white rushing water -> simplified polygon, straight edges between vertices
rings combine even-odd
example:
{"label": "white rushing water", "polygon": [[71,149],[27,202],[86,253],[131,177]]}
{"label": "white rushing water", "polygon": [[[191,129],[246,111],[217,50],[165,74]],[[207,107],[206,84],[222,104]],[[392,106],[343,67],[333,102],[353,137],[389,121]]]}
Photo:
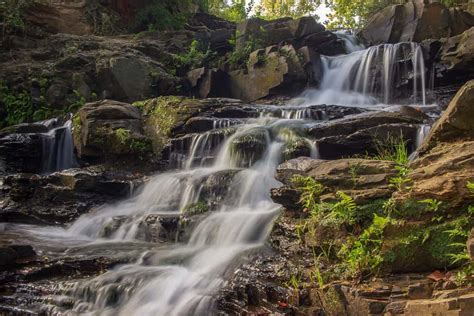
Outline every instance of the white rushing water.
{"label": "white rushing water", "polygon": [[[262,157],[243,170],[235,169],[239,164],[239,156],[232,148],[235,139],[269,123],[267,119],[260,119],[253,123],[239,127],[236,133],[225,141],[212,167],[191,168],[196,149],[194,145],[190,148],[187,170],[156,175],[135,198],[115,206],[107,206],[95,214],[83,216],[66,231],[70,237],[81,236],[100,242],[106,228],[117,218],[122,219],[113,233],[108,238],[119,240],[135,240],[140,227],[148,214],[173,214],[200,199],[200,179],[207,176],[231,169],[238,171],[233,179],[221,185],[228,186],[227,193],[221,206],[198,224],[192,232],[188,242],[177,247],[155,253],[149,253],[135,263],[121,266],[91,280],[78,283],[70,294],[78,299],[73,311],[80,312],[89,312],[102,315],[207,315],[212,307],[213,295],[224,283],[224,274],[237,257],[248,251],[262,246],[269,233],[273,220],[277,216],[279,206],[271,201],[269,194],[270,189],[279,185],[273,176],[280,159],[283,142],[267,138],[268,143]],[[111,294],[116,298],[115,304],[111,304]]]}
{"label": "white rushing water", "polygon": [[[307,150],[307,156],[319,157],[317,145],[313,140],[306,138],[301,131],[315,120],[326,119],[325,113],[316,113],[305,106],[317,104],[337,104],[357,106],[367,106],[390,103],[403,68],[408,63],[414,73],[414,97],[421,94],[424,104],[424,67],[422,54],[418,46],[409,44],[383,45],[366,49],[347,39],[352,54],[333,57],[323,57],[324,76],[319,89],[305,92],[298,101],[286,107],[266,107],[254,118],[243,121],[221,119],[214,122],[213,129],[204,133],[187,135],[174,145],[170,158],[178,170],[155,175],[131,199],[112,205],[106,205],[91,214],[83,215],[67,229],[36,230],[33,234],[40,238],[50,238],[66,245],[105,245],[103,249],[111,248],[136,242],[149,242],[143,232],[151,215],[161,218],[176,217],[187,212],[190,205],[203,202],[214,209],[200,217],[194,226],[188,227],[189,235],[182,241],[144,250],[135,262],[117,266],[99,276],[77,282],[63,295],[72,298],[73,306],[69,311],[53,308],[49,312],[53,314],[124,315],[213,315],[215,293],[224,286],[226,273],[234,267],[245,254],[263,246],[270,232],[274,219],[278,216],[279,206],[270,199],[270,189],[280,185],[274,178],[275,171],[289,145],[297,143]],[[71,157],[47,158],[56,161],[53,170],[64,167]],[[56,145],[67,149],[73,141],[64,136]],[[208,186],[212,176],[216,182],[212,190]],[[420,139],[427,130],[423,127],[420,131]],[[215,203],[210,200],[222,195]],[[68,124],[61,128],[71,128]]]}
{"label": "white rushing water", "polygon": [[353,52],[347,55],[331,56],[322,56],[322,64],[323,78],[319,88],[307,90],[303,96],[305,102],[301,105],[320,104],[332,104],[354,106],[384,105],[393,103],[395,88],[411,78],[413,82],[413,88],[412,92],[415,103],[420,96],[424,106],[426,102],[425,93],[425,66],[422,51],[418,44],[412,43],[399,43],[397,44],[386,44],[375,46],[362,50],[353,48]]}
{"label": "white rushing water", "polygon": [[44,125],[50,129],[50,131],[41,135],[43,144],[42,149],[43,153],[42,166],[42,171],[45,173],[63,170],[71,168],[77,165],[74,152],[74,146],[72,134],[72,120],[69,119],[62,125],[58,123],[58,119],[51,119],[40,123]]}

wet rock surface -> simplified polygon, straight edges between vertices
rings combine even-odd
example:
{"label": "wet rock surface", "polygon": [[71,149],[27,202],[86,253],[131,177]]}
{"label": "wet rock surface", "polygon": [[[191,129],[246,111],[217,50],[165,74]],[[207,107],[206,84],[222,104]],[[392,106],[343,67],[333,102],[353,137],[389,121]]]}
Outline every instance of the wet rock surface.
{"label": "wet rock surface", "polygon": [[53,225],[67,223],[85,213],[106,202],[129,197],[133,191],[142,181],[141,177],[133,174],[119,174],[109,173],[98,168],[96,170],[72,169],[43,176],[35,174],[19,174],[8,176],[3,179],[2,192],[4,196],[1,203],[0,217],[2,222],[18,222],[34,224],[49,224]]}

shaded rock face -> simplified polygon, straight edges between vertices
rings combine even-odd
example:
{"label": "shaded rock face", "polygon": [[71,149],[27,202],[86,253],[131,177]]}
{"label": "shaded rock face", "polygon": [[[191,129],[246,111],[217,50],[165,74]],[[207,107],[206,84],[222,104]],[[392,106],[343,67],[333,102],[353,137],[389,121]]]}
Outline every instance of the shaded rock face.
{"label": "shaded rock face", "polygon": [[0,138],[0,152],[1,150],[0,158],[0,170],[7,172],[12,172],[19,171],[36,173],[41,171],[43,154],[42,153],[43,145],[41,136],[37,134],[29,134],[15,133]]}
{"label": "shaded rock face", "polygon": [[83,1],[78,3],[70,4],[65,3],[61,4],[48,4],[35,2],[26,9],[25,16],[25,20],[34,25],[42,28],[52,33],[66,33],[80,35],[88,35],[93,33],[93,26],[87,21],[86,12],[86,2]]}
{"label": "shaded rock face", "polygon": [[69,116],[63,116],[36,123],[24,123],[8,127],[0,130],[0,173],[26,172],[33,173],[50,172],[71,167],[75,164],[75,158],[71,134]]}
{"label": "shaded rock face", "polygon": [[467,12],[456,9],[450,10],[440,3],[423,3],[423,1],[413,0],[402,5],[396,5],[387,7],[373,16],[367,25],[359,34],[367,44],[371,45],[385,43],[394,43],[406,41],[411,41],[420,42],[426,39],[437,39],[457,35],[463,32],[474,25],[474,16]]}
{"label": "shaded rock face", "polygon": [[4,268],[10,266],[17,264],[20,260],[30,259],[36,256],[36,254],[32,247],[28,245],[13,245],[9,246],[0,247],[0,267]]}
{"label": "shaded rock face", "polygon": [[448,83],[454,80],[459,81],[464,81],[465,78],[470,79],[474,76],[474,54],[472,53],[474,50],[474,26],[462,33],[462,34],[446,39],[442,45],[439,54],[439,64],[437,64],[438,70]]}
{"label": "shaded rock face", "polygon": [[228,91],[229,87],[229,77],[227,73],[218,69],[208,69],[203,67],[201,68],[194,69],[187,73],[187,77],[191,85],[192,91],[194,95],[201,98],[216,97],[225,97],[229,95]]}
{"label": "shaded rock face", "polygon": [[[174,37],[164,33],[160,33],[141,38],[126,36],[118,38],[109,37],[81,36],[60,33],[37,38],[28,38],[31,42],[31,47],[25,48],[20,39],[13,35],[6,37],[3,42],[3,49],[0,53],[0,63],[3,71],[1,77],[12,91],[31,90],[33,78],[42,78],[45,82],[46,93],[42,96],[58,110],[66,107],[65,100],[74,99],[74,90],[78,91],[87,101],[96,98],[110,98],[123,101],[131,102],[159,95],[178,94],[178,86],[187,87],[185,80],[173,75],[163,64],[173,61],[173,54],[185,51],[194,38],[194,33],[189,31],[179,31]],[[12,54],[23,61],[22,63],[11,63]],[[51,65],[46,72],[44,66],[45,62]]]}

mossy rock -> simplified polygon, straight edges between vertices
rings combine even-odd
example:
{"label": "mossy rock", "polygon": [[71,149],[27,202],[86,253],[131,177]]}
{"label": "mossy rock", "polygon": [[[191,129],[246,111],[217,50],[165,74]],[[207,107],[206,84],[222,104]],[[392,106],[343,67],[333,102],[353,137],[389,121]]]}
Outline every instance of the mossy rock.
{"label": "mossy rock", "polygon": [[304,138],[300,137],[296,137],[291,139],[286,142],[283,150],[282,151],[282,156],[283,160],[289,160],[295,158],[304,156],[306,157],[310,157],[311,155],[311,146],[308,140]]}
{"label": "mossy rock", "polygon": [[450,254],[463,251],[460,247],[456,247],[451,244],[456,243],[466,243],[466,238],[461,237],[451,238],[447,231],[458,228],[464,230],[471,228],[474,221],[465,216],[440,224],[426,224],[427,221],[398,223],[388,226],[385,231],[382,250],[384,254],[384,269],[394,273],[405,272],[429,272],[438,269],[455,268],[459,264],[454,264]]}
{"label": "mossy rock", "polygon": [[141,135],[135,135],[129,130],[123,128],[113,129],[106,127],[96,128],[92,144],[97,147],[102,147],[103,149],[104,155],[137,155],[139,158],[152,153],[152,147],[151,140]]}
{"label": "mossy rock", "polygon": [[269,143],[269,134],[267,130],[262,128],[254,128],[243,134],[237,135],[232,141],[230,146],[231,156],[237,166],[241,167],[248,166],[257,161],[262,157],[266,150]]}

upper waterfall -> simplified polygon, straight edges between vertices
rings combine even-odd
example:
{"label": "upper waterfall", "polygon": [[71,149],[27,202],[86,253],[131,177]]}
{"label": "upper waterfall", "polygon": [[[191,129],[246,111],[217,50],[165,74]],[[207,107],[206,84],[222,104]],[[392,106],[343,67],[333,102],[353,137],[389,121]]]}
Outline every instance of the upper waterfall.
{"label": "upper waterfall", "polygon": [[350,35],[344,34],[347,42],[351,44],[351,54],[335,56],[321,56],[322,79],[318,89],[314,89],[304,92],[302,97],[306,99],[305,104],[369,105],[384,104],[390,104],[401,98],[396,93],[398,88],[406,85],[412,80],[412,100],[413,104],[419,100],[426,104],[425,75],[425,65],[421,48],[417,43],[384,44],[363,49],[346,38]]}

